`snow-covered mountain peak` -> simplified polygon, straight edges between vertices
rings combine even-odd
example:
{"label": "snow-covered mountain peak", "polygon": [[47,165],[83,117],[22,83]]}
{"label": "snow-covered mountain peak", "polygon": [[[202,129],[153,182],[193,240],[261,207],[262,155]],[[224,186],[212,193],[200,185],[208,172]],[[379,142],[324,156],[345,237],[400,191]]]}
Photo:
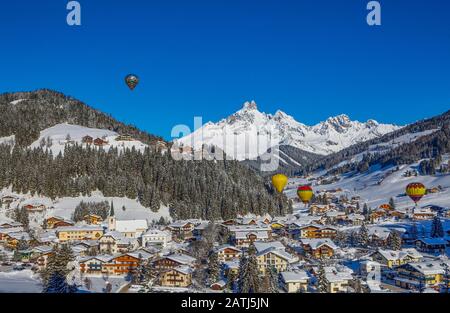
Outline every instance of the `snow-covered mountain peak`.
{"label": "snow-covered mountain peak", "polygon": [[[255,158],[266,152],[268,143],[273,146],[275,144],[292,146],[301,150],[318,154],[325,155],[339,151],[353,144],[371,139],[393,131],[401,127],[388,124],[381,124],[373,120],[369,120],[365,123],[351,120],[348,115],[342,114],[328,119],[313,126],[308,126],[299,122],[293,117],[280,110],[273,115],[260,112],[255,101],[249,101],[244,103],[243,107],[233,114],[217,123],[208,123],[192,134],[191,134],[176,141],[199,151],[204,144],[209,146],[213,145],[223,150],[227,155],[232,156],[239,160]],[[275,137],[277,142],[273,143]]]}
{"label": "snow-covered mountain peak", "polygon": [[243,104],[243,106],[242,110],[258,110],[256,102],[253,99],[252,101],[248,101]]}

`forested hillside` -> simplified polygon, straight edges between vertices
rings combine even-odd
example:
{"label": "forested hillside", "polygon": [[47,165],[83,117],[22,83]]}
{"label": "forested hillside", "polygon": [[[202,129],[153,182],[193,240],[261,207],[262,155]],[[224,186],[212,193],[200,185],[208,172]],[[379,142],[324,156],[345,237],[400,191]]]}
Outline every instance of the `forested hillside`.
{"label": "forested hillside", "polygon": [[111,148],[107,151],[100,148],[75,144],[66,146],[63,153],[55,156],[44,146],[32,150],[27,146],[37,139],[40,131],[59,123],[70,123],[95,128],[110,129],[120,133],[126,133],[148,144],[161,139],[124,124],[103,113],[95,110],[76,100],[52,91],[42,90],[36,92],[8,94],[0,95],[0,137],[16,135],[16,145],[6,144],[0,145],[0,188],[12,186],[14,192],[27,193],[55,198],[69,196],[89,195],[93,191],[99,190],[107,197],[126,197],[137,200],[143,205],[155,211],[159,209],[161,203],[170,207],[172,218],[197,218],[212,219],[229,218],[250,212],[258,214],[269,213],[275,215],[284,215],[292,210],[285,196],[274,193],[270,184],[252,170],[236,161],[176,161],[167,153],[163,154],[147,147],[143,153],[132,148],[120,153],[116,148]]}
{"label": "forested hillside", "polygon": [[161,138],[142,131],[133,126],[124,124],[116,120],[112,117],[104,113],[90,107],[82,102],[58,92],[43,89],[31,92],[7,93],[0,95],[0,137],[6,137],[14,134],[16,139],[16,144],[23,146],[27,146],[38,139],[40,131],[61,123],[68,123],[88,127],[113,130],[118,133],[129,134],[135,138],[147,144],[152,144]]}

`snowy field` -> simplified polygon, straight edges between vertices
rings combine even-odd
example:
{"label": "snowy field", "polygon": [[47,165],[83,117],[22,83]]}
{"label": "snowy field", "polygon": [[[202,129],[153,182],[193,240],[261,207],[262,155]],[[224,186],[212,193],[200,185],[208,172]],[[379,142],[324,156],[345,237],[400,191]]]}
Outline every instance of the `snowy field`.
{"label": "snowy field", "polygon": [[[50,198],[27,195],[16,194],[12,193],[10,189],[4,189],[0,192],[0,196],[13,194],[19,197],[19,200],[11,204],[12,209],[18,205],[21,206],[28,204],[44,204],[47,208],[43,214],[35,214],[29,219],[33,222],[38,223],[42,223],[43,219],[50,216],[58,216],[70,219],[76,207],[81,201],[88,202],[97,202],[106,201],[114,203],[116,217],[119,219],[129,220],[134,219],[146,219],[149,221],[158,220],[162,217],[170,220],[169,207],[162,206],[158,212],[154,212],[140,204],[137,200],[120,197],[104,197],[100,191],[92,192],[92,196],[82,196],[74,198],[68,197],[59,198],[53,201]],[[11,220],[6,217],[6,209],[0,207],[0,220]],[[126,210],[122,210],[124,206]]]}
{"label": "snowy field", "polygon": [[[118,133],[108,130],[83,127],[84,126],[73,125],[66,123],[58,124],[52,127],[46,129],[40,132],[40,136],[36,141],[31,144],[30,148],[36,148],[40,146],[42,140],[50,137],[52,144],[49,148],[52,152],[54,156],[64,152],[64,148],[67,143],[68,134],[72,143],[82,144],[82,138],[88,135],[94,139],[99,138],[104,138],[108,143],[101,148],[107,151],[112,147],[117,148],[119,152],[128,149],[134,148],[138,151],[143,152],[148,145],[136,140],[132,141],[116,141]],[[93,144],[92,147],[96,147]]]}
{"label": "snowy field", "polygon": [[0,272],[0,293],[42,293],[42,286],[37,276],[30,270],[24,270],[22,271],[4,272]]}
{"label": "snowy field", "polygon": [[[338,182],[330,184],[313,186],[316,193],[321,191],[341,188],[348,197],[360,195],[362,203],[366,202],[370,207],[375,207],[388,202],[391,197],[394,198],[397,208],[411,208],[414,204],[410,198],[405,195],[405,189],[408,184],[414,182],[421,182],[428,188],[441,186],[443,191],[433,194],[429,194],[423,197],[419,204],[420,206],[435,205],[445,207],[450,207],[450,174],[431,176],[403,177],[404,171],[417,169],[419,162],[414,164],[401,166],[399,170],[395,171],[395,167],[378,168],[373,166],[368,172],[361,174],[344,174]],[[297,197],[295,188],[285,191],[289,198],[293,198]],[[290,179],[296,185],[308,183],[305,179]]]}

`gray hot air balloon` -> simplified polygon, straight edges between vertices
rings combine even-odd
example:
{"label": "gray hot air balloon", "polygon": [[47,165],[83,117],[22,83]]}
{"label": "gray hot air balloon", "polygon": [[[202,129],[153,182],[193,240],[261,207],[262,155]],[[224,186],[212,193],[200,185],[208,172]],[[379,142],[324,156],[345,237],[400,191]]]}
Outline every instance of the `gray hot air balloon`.
{"label": "gray hot air balloon", "polygon": [[136,86],[137,86],[139,82],[139,78],[138,76],[133,74],[130,74],[125,77],[125,81],[127,85],[130,89],[130,90],[134,90]]}

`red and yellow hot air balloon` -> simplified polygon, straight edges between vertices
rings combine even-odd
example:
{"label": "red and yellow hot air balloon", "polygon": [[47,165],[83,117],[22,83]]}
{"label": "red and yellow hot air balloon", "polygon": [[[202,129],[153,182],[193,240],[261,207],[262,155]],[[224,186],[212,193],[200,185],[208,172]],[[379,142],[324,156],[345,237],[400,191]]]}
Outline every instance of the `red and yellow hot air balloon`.
{"label": "red and yellow hot air balloon", "polygon": [[279,193],[283,192],[283,191],[286,186],[288,182],[288,177],[285,175],[281,174],[277,174],[272,177],[272,183],[275,188]]}
{"label": "red and yellow hot air balloon", "polygon": [[422,183],[418,183],[417,182],[413,183],[410,183],[406,188],[406,194],[417,204],[422,198],[426,193],[426,188]]}
{"label": "red and yellow hot air balloon", "polygon": [[297,194],[299,198],[305,205],[309,203],[313,196],[313,191],[311,187],[307,185],[303,185],[305,186],[299,186],[297,190]]}

